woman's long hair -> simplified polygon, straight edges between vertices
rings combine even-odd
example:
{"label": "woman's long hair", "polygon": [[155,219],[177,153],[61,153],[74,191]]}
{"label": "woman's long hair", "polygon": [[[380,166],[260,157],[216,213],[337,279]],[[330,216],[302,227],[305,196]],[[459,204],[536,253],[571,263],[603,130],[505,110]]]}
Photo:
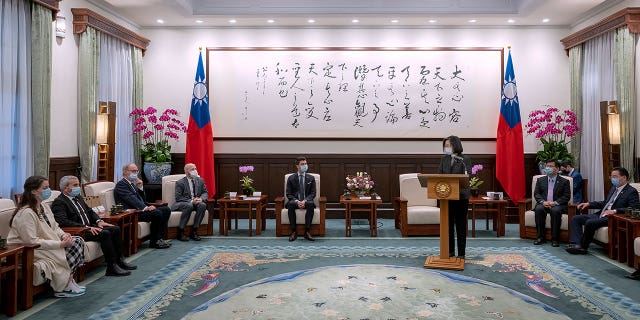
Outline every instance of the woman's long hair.
{"label": "woman's long hair", "polygon": [[11,218],[10,225],[12,225],[13,219],[18,211],[24,207],[30,207],[34,212],[38,212],[38,201],[37,196],[32,193],[32,191],[39,189],[43,182],[49,180],[42,176],[32,176],[27,178],[24,184],[24,191],[21,198],[19,203]]}

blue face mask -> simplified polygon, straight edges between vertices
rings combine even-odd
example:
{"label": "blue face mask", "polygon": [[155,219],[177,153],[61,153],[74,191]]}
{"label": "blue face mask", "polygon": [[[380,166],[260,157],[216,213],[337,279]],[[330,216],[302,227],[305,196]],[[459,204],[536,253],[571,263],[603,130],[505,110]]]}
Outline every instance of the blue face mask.
{"label": "blue face mask", "polygon": [[138,177],[137,173],[131,173],[129,176],[129,180],[133,182],[135,182],[138,178]]}
{"label": "blue face mask", "polygon": [[70,192],[71,197],[75,197],[79,195],[80,195],[81,191],[81,188],[79,187],[72,187],[71,190],[71,194]]}
{"label": "blue face mask", "polygon": [[304,173],[306,173],[308,169],[308,165],[301,165],[300,167],[300,171]]}
{"label": "blue face mask", "polygon": [[47,199],[51,196],[51,192],[52,193],[50,188],[48,188],[43,190],[40,196],[40,200],[43,201]]}
{"label": "blue face mask", "polygon": [[190,176],[193,178],[195,178],[199,177],[199,175],[197,171],[195,170],[194,170],[190,172]]}
{"label": "blue face mask", "polygon": [[545,167],[545,169],[544,170],[546,175],[552,175],[554,173],[554,169],[550,167]]}
{"label": "blue face mask", "polygon": [[452,148],[450,147],[445,147],[444,150],[444,154],[448,155],[452,154]]}
{"label": "blue face mask", "polygon": [[618,178],[612,178],[610,179],[613,186],[618,187],[620,184],[620,179]]}

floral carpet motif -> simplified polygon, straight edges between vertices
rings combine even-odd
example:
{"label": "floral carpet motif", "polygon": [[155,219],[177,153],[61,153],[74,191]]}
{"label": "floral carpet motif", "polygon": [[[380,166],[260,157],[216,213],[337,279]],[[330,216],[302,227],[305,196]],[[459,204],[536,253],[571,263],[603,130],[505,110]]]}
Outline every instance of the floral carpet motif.
{"label": "floral carpet motif", "polygon": [[[420,268],[428,255],[436,255],[439,249],[435,247],[322,246],[196,246],[93,315],[90,319],[133,319],[176,318],[185,316],[191,311],[238,292],[244,285],[255,287],[260,284],[293,274],[301,275],[328,267],[348,264],[417,267],[415,272],[438,275],[454,281],[469,277],[469,283],[483,284],[502,293],[514,291],[514,297],[529,296],[536,306],[547,305],[541,309],[561,317],[563,313],[571,318],[592,319],[636,319],[640,317],[640,305],[632,300],[540,248],[530,247],[488,247],[468,248],[465,271],[457,272],[424,270]],[[250,296],[251,301],[263,303],[283,303],[308,290],[316,291],[323,285],[329,286],[318,279],[316,284],[307,282],[305,286],[296,285],[288,290],[280,288],[277,293],[270,293],[262,299],[259,294]],[[498,296],[495,292],[484,294],[461,291],[449,295],[449,299],[461,299],[482,305]],[[396,314],[388,319],[433,318],[426,313],[434,311],[421,305],[405,315]],[[424,295],[434,288],[413,287],[407,282],[408,293]],[[232,319],[263,319],[256,315],[239,314],[249,310],[240,308]],[[332,308],[324,318],[329,319],[341,319],[338,308]],[[394,301],[406,301],[397,294],[405,292],[399,289],[388,297]],[[376,286],[381,286],[385,279],[381,276],[373,281]],[[496,313],[491,317],[487,313],[482,318],[499,318],[500,314]],[[445,308],[446,302],[437,300],[441,310]],[[381,301],[371,306],[375,311],[376,305],[385,306]],[[459,313],[455,318],[472,318]],[[423,302],[429,302],[428,297],[422,296]],[[368,288],[368,281],[359,285]],[[335,281],[355,281],[347,278]],[[559,309],[558,315],[550,310]]]}

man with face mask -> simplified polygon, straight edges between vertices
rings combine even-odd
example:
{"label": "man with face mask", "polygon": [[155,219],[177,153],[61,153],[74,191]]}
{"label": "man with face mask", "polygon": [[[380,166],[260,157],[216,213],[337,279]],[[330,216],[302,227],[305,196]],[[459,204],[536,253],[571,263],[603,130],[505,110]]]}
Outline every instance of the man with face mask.
{"label": "man with face mask", "polygon": [[582,203],[583,199],[582,189],[582,185],[583,179],[579,171],[572,166],[572,162],[568,160],[561,161],[560,169],[563,175],[568,176],[573,178],[573,203],[577,204]]}
{"label": "man with face mask", "polygon": [[546,160],[545,176],[538,178],[534,194],[536,204],[534,209],[537,234],[537,238],[534,242],[534,245],[540,245],[546,243],[546,215],[550,213],[551,237],[553,247],[558,247],[562,214],[566,212],[568,207],[568,203],[571,199],[570,189],[570,185],[569,181],[559,176],[558,171],[559,166],[557,160]]}
{"label": "man with face mask", "polygon": [[591,214],[577,215],[572,218],[570,234],[570,243],[566,251],[572,254],[587,254],[589,246],[593,239],[597,229],[608,225],[608,216],[618,213],[623,213],[625,208],[640,209],[640,202],[637,190],[628,184],[629,172],[625,168],[617,167],[611,171],[610,180],[614,188],[611,189],[605,201],[593,201],[586,203],[582,203],[577,206],[578,211],[589,208],[600,209],[602,210]]}
{"label": "man with face mask", "polygon": [[134,209],[142,211],[138,215],[139,221],[150,222],[150,247],[161,249],[169,248],[171,244],[162,239],[166,233],[168,225],[168,221],[171,214],[171,209],[166,206],[155,207],[154,205],[147,205],[144,201],[144,193],[142,180],[138,178],[138,166],[134,163],[130,163],[123,166],[123,178],[117,182],[114,191],[115,203],[124,205],[124,209]]}
{"label": "man with face mask", "polygon": [[295,241],[297,238],[296,223],[296,209],[305,209],[305,229],[304,238],[310,241],[315,241],[309,232],[310,230],[315,208],[314,200],[316,193],[316,185],[315,178],[311,175],[306,173],[308,169],[307,161],[305,157],[297,157],[296,162],[297,172],[289,176],[286,185],[286,196],[288,200],[285,207],[288,208],[288,214],[291,232],[289,241]]}
{"label": "man with face mask", "polygon": [[80,193],[81,190],[78,177],[73,176],[64,176],[60,181],[60,189],[62,194],[53,201],[51,208],[56,221],[61,227],[84,226],[89,228],[87,233],[84,237],[85,241],[94,241],[99,242],[107,264],[106,276],[126,276],[131,274],[130,270],[135,270],[137,267],[126,262],[122,253],[123,245],[121,235],[121,231],[119,227],[102,221],[99,217],[85,202]]}
{"label": "man with face mask", "polygon": [[175,203],[171,206],[171,210],[182,212],[180,219],[178,230],[178,240],[183,241],[188,241],[189,239],[184,233],[187,223],[190,218],[193,211],[196,212],[191,232],[190,238],[199,242],[201,238],[198,234],[198,229],[204,217],[207,207],[206,202],[208,198],[208,192],[204,180],[198,176],[196,165],[192,163],[189,163],[184,166],[185,177],[177,181],[175,185]]}

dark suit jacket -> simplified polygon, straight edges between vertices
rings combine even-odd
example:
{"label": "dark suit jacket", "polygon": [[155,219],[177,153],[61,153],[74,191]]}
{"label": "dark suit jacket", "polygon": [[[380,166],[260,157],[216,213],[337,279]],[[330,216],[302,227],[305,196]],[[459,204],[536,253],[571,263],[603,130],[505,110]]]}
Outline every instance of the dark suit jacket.
{"label": "dark suit jacket", "polygon": [[[75,206],[70,198],[63,194],[60,194],[52,203],[51,208],[56,221],[60,227],[79,226],[84,226],[83,220],[78,214]],[[86,204],[81,196],[77,196],[78,201],[82,210],[83,210],[89,220],[91,226],[97,226],[96,221],[100,219],[98,215]]]}
{"label": "dark suit jacket", "polygon": [[[620,193],[615,200],[612,205],[612,209],[616,209],[616,213],[624,213],[624,208],[630,207],[636,209],[640,209],[640,202],[638,192],[636,189],[628,184],[626,184],[623,188]],[[612,196],[615,194],[617,188],[612,188],[609,194],[605,200],[601,201],[593,201],[589,202],[589,208],[596,209],[604,209],[604,207]],[[601,214],[602,210],[601,210],[596,213]]]}
{"label": "dark suit jacket", "polygon": [[[289,202],[298,200],[298,196],[300,188],[298,176],[297,172],[290,176],[287,180],[286,187],[286,196]],[[304,177],[305,185],[305,199],[308,203],[312,203],[316,195],[316,184],[315,179],[312,175],[305,173],[305,179]]]}
{"label": "dark suit jacket", "polygon": [[114,191],[114,196],[116,204],[122,204],[125,209],[133,209],[142,210],[148,205],[144,202],[145,196],[144,191],[134,186],[127,180],[127,179],[123,178],[117,182]]}
{"label": "dark suit jacket", "polygon": [[[187,177],[185,177],[177,181],[175,187],[175,202],[191,202],[192,200],[191,193],[189,185],[191,183]],[[195,188],[194,193],[196,197],[199,197],[206,201],[208,198],[208,192],[205,184],[203,179],[198,176],[195,180]]]}
{"label": "dark suit jacket", "polygon": [[583,198],[582,191],[582,182],[583,178],[578,170],[574,168],[573,170],[568,176],[573,178],[573,201],[576,205],[577,204],[581,203]]}
{"label": "dark suit jacket", "polygon": [[[463,161],[454,158],[452,163],[452,155],[446,155],[442,157],[438,169],[438,174],[471,174],[472,165],[471,164],[471,159],[467,155],[461,154],[457,156],[463,157]],[[460,189],[460,199],[466,199],[470,198],[470,190],[468,186]]]}
{"label": "dark suit jacket", "polygon": [[[557,175],[553,190],[553,201],[557,202],[559,206],[563,206],[566,207],[571,199],[571,192],[569,180],[566,179],[559,175]],[[535,189],[534,196],[536,203],[541,203],[547,200],[548,180],[548,176],[544,176],[537,179],[536,187]]]}

